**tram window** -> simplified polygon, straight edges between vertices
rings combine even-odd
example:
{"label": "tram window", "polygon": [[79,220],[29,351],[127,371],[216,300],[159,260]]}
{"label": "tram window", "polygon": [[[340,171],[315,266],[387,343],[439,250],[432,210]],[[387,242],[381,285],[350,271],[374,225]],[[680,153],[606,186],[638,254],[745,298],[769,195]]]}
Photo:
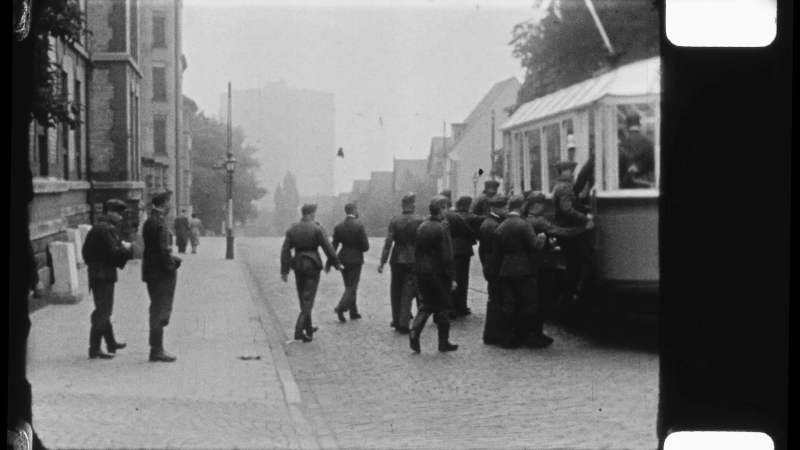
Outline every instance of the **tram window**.
{"label": "tram window", "polygon": [[530,165],[530,190],[542,190],[541,177],[541,170],[542,166],[541,155],[541,131],[537,128],[527,132],[528,150]]}
{"label": "tram window", "polygon": [[589,128],[589,154],[593,154],[595,150],[595,144],[594,140],[595,136],[595,113],[594,108],[589,108],[588,112]]}
{"label": "tram window", "polygon": [[545,141],[547,156],[549,192],[550,190],[551,192],[558,178],[558,173],[555,165],[561,160],[561,143],[560,126],[559,122],[554,124],[543,127],[543,131],[545,134]]}
{"label": "tram window", "polygon": [[655,149],[654,145],[657,123],[655,104],[641,104],[617,105],[617,119],[619,142],[619,188],[624,189],[639,189],[655,187]]}
{"label": "tram window", "polygon": [[522,133],[517,132],[519,133],[515,133],[515,147],[517,150],[518,155],[519,173],[519,184],[521,192],[525,190],[524,185],[524,148],[522,140]]}

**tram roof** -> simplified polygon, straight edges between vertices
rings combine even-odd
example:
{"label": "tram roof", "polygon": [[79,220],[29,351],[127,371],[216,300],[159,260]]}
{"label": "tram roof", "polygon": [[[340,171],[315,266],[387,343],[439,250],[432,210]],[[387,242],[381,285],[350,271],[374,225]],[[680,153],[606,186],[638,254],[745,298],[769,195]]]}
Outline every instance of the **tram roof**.
{"label": "tram roof", "polygon": [[661,93],[660,57],[654,57],[623,66],[608,72],[523,104],[515,112],[500,128],[503,131],[585,106],[605,97],[630,97],[657,94]]}

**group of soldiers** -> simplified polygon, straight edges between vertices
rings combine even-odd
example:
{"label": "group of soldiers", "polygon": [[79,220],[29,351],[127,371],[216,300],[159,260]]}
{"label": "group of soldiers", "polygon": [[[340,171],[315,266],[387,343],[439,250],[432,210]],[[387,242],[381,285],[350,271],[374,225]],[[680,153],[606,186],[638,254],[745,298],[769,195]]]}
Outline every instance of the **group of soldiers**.
{"label": "group of soldiers", "polygon": [[[125,348],[127,344],[116,339],[111,321],[114,302],[114,290],[117,279],[117,270],[124,268],[133,255],[132,244],[123,239],[121,231],[126,205],[122,200],[112,199],[105,202],[103,212],[87,235],[82,250],[82,256],[88,267],[89,285],[96,307],[91,316],[89,359],[112,359],[118,350]],[[142,267],[142,281],[146,283],[150,299],[149,322],[150,333],[149,338],[150,349],[149,361],[154,362],[174,362],[177,358],[164,350],[163,340],[165,327],[169,324],[177,280],[177,271],[181,264],[181,258],[172,255],[172,234],[166,218],[170,209],[170,192],[153,196],[151,213],[143,226],[142,232],[144,244]],[[102,340],[106,341],[107,353],[101,349]]]}
{"label": "group of soldiers", "polygon": [[[450,321],[471,314],[467,304],[470,266],[474,244],[480,243],[478,254],[488,286],[488,299],[483,340],[485,344],[514,348],[522,347],[544,348],[554,341],[543,333],[543,311],[540,299],[539,279],[553,269],[553,251],[556,246],[561,248],[567,268],[566,288],[562,299],[576,303],[585,293],[591,274],[593,216],[577,199],[573,180],[574,162],[563,161],[556,164],[560,176],[553,190],[554,222],[545,217],[546,196],[538,191],[508,197],[498,193],[499,183],[493,180],[485,182],[485,190],[474,200],[468,196],[460,197],[452,210],[451,192],[447,189],[430,200],[427,218],[416,214],[416,194],[410,193],[401,199],[402,213],[391,219],[377,271],[383,273],[387,261],[391,267],[390,299],[392,319],[389,325],[401,334],[408,335],[411,349],[420,353],[420,336],[431,314],[438,327],[438,350],[444,352],[457,350],[458,346],[449,341]],[[370,250],[366,230],[358,219],[358,209],[355,203],[345,205],[347,218],[335,227],[331,243],[324,229],[314,219],[317,205],[307,204],[302,207],[302,219],[287,230],[281,253],[281,277],[286,283],[290,270],[294,270],[301,310],[296,323],[294,339],[310,343],[318,328],[312,325],[311,313],[322,269],[329,272],[332,266],[343,273],[345,292],[334,310],[341,322],[346,322],[345,313],[353,320],[360,319],[356,302],[358,285],[364,260],[363,253]],[[323,266],[318,250],[321,246],[328,262]],[[411,314],[415,297],[417,301],[417,316]]]}

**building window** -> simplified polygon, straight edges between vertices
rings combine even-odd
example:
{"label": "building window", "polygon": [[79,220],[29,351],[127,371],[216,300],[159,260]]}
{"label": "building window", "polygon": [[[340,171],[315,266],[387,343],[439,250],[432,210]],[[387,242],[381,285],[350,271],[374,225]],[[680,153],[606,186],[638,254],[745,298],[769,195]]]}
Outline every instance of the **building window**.
{"label": "building window", "polygon": [[167,48],[166,37],[166,17],[162,16],[153,16],[153,48]]}
{"label": "building window", "polygon": [[[76,170],[76,175],[77,179],[82,179],[83,175],[82,164],[83,164],[82,151],[82,123],[79,123],[74,131]],[[77,111],[78,119],[81,119],[82,98],[81,83],[77,78],[74,83],[75,106]]]}
{"label": "building window", "polygon": [[153,67],[152,77],[153,85],[153,100],[158,101],[167,101],[166,82],[166,67]]}
{"label": "building window", "polygon": [[165,116],[156,116],[153,121],[154,137],[154,151],[156,154],[165,155],[167,154],[167,121]]}
{"label": "building window", "polygon": [[138,61],[138,39],[139,33],[138,26],[139,22],[138,13],[138,4],[137,0],[131,0],[130,7],[130,38],[131,54],[134,60]]}
{"label": "building window", "polygon": [[541,130],[537,128],[526,132],[527,136],[529,161],[530,163],[530,186],[531,190],[542,191],[541,176],[542,172],[541,149]]}
{"label": "building window", "polygon": [[43,127],[38,137],[39,171],[39,176],[44,177],[49,177],[49,156],[48,129],[47,127]]}
{"label": "building window", "polygon": [[551,192],[558,178],[558,173],[556,165],[561,159],[561,135],[560,124],[556,123],[544,127],[543,131],[545,135],[545,141],[547,158],[548,174],[548,183],[549,189]]}

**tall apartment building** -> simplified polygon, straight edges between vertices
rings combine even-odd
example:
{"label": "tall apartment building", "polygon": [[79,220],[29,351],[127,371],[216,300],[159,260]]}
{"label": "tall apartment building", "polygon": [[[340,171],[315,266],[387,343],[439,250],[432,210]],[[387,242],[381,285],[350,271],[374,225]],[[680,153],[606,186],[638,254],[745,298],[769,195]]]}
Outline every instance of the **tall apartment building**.
{"label": "tall apartment building", "polygon": [[[334,161],[336,153],[335,138],[335,110],[333,94],[288,87],[284,81],[269,84],[266,88],[246,90],[232,90],[232,125],[242,128],[246,136],[246,143],[259,148],[257,156],[261,164],[259,182],[270,191],[261,201],[262,208],[272,209],[274,202],[272,194],[276,185],[280,183],[288,170],[296,176],[300,196],[334,196]],[[223,121],[227,121],[227,93],[220,95],[219,116]]]}

